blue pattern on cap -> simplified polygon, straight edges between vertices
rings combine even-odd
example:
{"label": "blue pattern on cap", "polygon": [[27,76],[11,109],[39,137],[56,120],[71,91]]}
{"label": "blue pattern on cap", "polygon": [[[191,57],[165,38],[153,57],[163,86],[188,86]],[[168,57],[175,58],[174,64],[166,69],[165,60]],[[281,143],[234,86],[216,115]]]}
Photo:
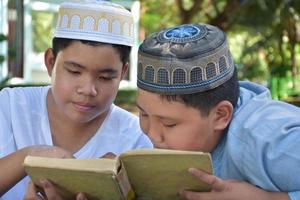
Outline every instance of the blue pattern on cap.
{"label": "blue pattern on cap", "polygon": [[175,28],[168,31],[163,35],[167,38],[165,39],[178,38],[183,38],[195,36],[197,33],[198,35],[200,31],[197,27],[193,26],[184,26],[176,28]]}
{"label": "blue pattern on cap", "polygon": [[190,24],[186,24],[188,25],[184,25],[169,29],[167,31],[163,31],[158,34],[158,40],[164,42],[168,42],[183,43],[190,42],[195,40],[200,39],[206,36],[207,34],[207,30],[205,27],[197,26]]}

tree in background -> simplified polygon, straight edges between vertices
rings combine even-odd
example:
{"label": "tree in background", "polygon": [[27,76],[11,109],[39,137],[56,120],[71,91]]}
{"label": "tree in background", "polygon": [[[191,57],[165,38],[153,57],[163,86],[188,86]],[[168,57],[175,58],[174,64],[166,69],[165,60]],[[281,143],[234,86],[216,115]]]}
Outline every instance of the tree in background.
{"label": "tree in background", "polygon": [[148,34],[158,30],[159,29],[179,24],[183,24],[195,22],[205,22],[219,27],[225,31],[227,31],[233,23],[237,13],[241,7],[245,4],[243,0],[206,0],[202,1],[196,0],[141,0],[141,8],[142,6],[141,15],[142,25],[146,30],[146,34]]}
{"label": "tree in background", "polygon": [[47,48],[51,47],[51,42],[53,27],[55,27],[56,18],[54,14],[50,12],[38,11],[32,11],[32,24],[33,30],[32,37],[35,38],[40,38],[37,40],[33,40],[33,46],[34,52],[39,53],[40,53],[44,52]]}
{"label": "tree in background", "polygon": [[277,77],[282,78],[291,77],[291,81],[294,93],[299,91],[300,81],[296,82],[299,77],[300,49],[300,1],[292,0],[205,0],[197,0],[141,0],[141,24],[144,28],[147,35],[160,29],[180,24],[189,23],[208,23],[219,27],[228,33],[231,48],[239,70],[239,74],[240,78],[250,80],[267,84],[268,80],[271,87],[272,79]]}
{"label": "tree in background", "polygon": [[[243,27],[249,33],[249,37],[257,37],[257,40],[251,45],[244,49],[243,55],[251,54],[259,52],[264,55],[264,61],[268,67],[268,70],[272,76],[285,77],[291,74],[293,87],[296,88],[296,79],[299,74],[297,67],[297,50],[299,56],[300,28],[299,14],[300,8],[300,1],[286,1],[282,0],[264,1],[256,1],[249,1],[238,13],[239,16],[236,22],[237,27]],[[234,31],[237,32],[238,28]]]}

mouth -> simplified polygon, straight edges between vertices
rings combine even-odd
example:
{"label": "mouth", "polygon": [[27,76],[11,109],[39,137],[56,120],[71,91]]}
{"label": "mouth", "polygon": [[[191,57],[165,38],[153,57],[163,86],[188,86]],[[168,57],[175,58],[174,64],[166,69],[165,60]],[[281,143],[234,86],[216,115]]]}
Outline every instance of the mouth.
{"label": "mouth", "polygon": [[74,107],[78,110],[81,111],[88,111],[92,110],[95,106],[91,104],[78,102],[73,102]]}
{"label": "mouth", "polygon": [[154,148],[161,149],[168,149],[167,145],[159,143],[159,145],[157,142],[155,145],[154,143]]}

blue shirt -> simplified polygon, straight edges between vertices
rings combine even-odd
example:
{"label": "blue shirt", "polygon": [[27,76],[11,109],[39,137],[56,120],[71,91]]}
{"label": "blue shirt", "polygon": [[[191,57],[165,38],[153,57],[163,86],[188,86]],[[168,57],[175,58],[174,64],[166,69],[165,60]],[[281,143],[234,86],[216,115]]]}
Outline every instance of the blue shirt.
{"label": "blue shirt", "polygon": [[268,191],[275,191],[288,192],[290,200],[300,200],[300,108],[283,102],[272,100],[268,89],[262,86],[248,82],[240,82],[240,95],[237,106],[234,112],[233,118],[223,138],[216,148],[212,153],[213,162],[215,175],[223,179],[234,179],[248,182],[261,188]]}

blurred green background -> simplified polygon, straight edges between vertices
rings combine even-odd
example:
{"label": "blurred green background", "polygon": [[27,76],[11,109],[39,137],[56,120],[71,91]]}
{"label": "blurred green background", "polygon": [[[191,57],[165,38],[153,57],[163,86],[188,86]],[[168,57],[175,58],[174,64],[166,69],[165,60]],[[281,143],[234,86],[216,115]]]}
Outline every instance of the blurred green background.
{"label": "blurred green background", "polygon": [[[238,69],[238,74],[240,79],[253,81],[264,85],[270,88],[273,98],[290,102],[299,105],[300,100],[300,77],[299,73],[300,53],[300,0],[193,0],[140,0],[139,43],[148,35],[161,29],[180,24],[189,23],[208,23],[219,27],[227,33],[231,50]],[[51,29],[56,20],[54,16],[41,11],[32,13],[32,20],[36,25],[32,32],[33,36],[40,39],[34,40],[33,47],[37,52],[42,52],[51,45]],[[136,93],[134,89],[120,91],[116,103],[132,110]]]}
{"label": "blurred green background", "polygon": [[238,68],[238,72],[240,80],[248,80],[263,84],[270,88],[275,99],[280,99],[290,101],[300,96],[300,78],[299,74],[300,52],[300,1],[296,0],[207,0],[201,1],[197,0],[141,0],[141,26],[146,36],[162,28],[185,23],[207,23],[218,26],[227,33],[231,50],[236,64]]}

